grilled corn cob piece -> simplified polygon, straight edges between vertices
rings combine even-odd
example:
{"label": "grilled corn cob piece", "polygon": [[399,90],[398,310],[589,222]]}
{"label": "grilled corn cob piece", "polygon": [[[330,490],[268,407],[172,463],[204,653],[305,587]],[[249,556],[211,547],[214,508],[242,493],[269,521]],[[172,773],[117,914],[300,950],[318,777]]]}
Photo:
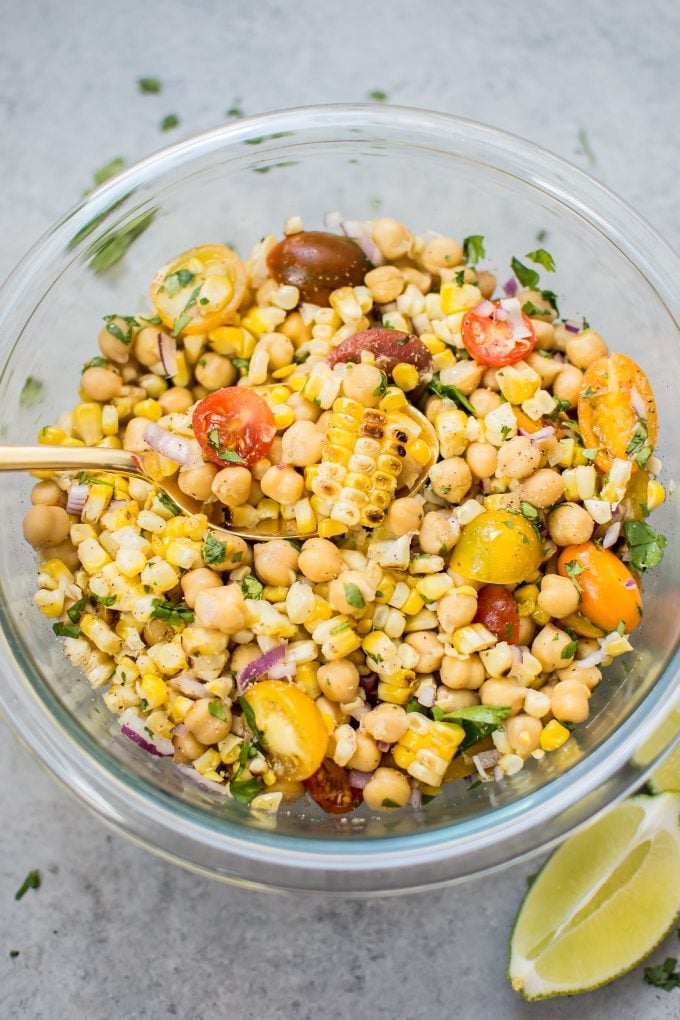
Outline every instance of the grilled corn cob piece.
{"label": "grilled corn cob piece", "polygon": [[463,728],[454,723],[436,722],[419,713],[413,712],[409,720],[409,728],[394,746],[392,752],[395,762],[410,775],[422,782],[435,786],[441,785],[446,771],[465,735]]}

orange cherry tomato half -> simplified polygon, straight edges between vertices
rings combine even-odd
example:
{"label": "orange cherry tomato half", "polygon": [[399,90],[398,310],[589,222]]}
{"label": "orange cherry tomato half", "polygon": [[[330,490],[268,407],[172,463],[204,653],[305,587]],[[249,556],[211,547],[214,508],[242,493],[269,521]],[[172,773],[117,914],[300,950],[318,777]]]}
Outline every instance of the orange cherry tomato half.
{"label": "orange cherry tomato half", "polygon": [[[530,335],[513,340],[509,319],[499,320],[492,315],[488,316],[480,315],[475,309],[465,314],[462,321],[462,337],[464,346],[468,352],[477,362],[489,366],[497,367],[509,365],[520,361],[535,349],[537,340],[531,322],[525,314],[521,312],[522,322]],[[501,308],[500,302],[491,302],[496,309]]]}
{"label": "orange cherry tomato half", "polygon": [[253,711],[267,756],[271,759],[273,769],[281,779],[300,781],[308,779],[319,769],[327,749],[329,733],[320,710],[309,696],[294,684],[281,680],[263,680],[249,687],[244,697]]}
{"label": "orange cherry tomato half", "polygon": [[601,548],[590,541],[579,545],[568,546],[562,550],[558,562],[558,572],[563,576],[572,578],[581,588],[580,611],[594,624],[606,632],[613,632],[622,620],[628,634],[640,624],[642,613],[642,600],[640,591],[631,573],[625,565],[613,552]]}
{"label": "orange cherry tomato half", "polygon": [[598,359],[586,369],[578,404],[578,422],[585,447],[600,449],[595,462],[604,473],[610,469],[614,458],[632,460],[634,469],[643,465],[657,443],[658,423],[655,399],[647,377],[635,361],[621,353],[614,353]]}
{"label": "orange cherry tomato half", "polygon": [[529,579],[535,574],[543,555],[542,543],[535,529],[522,515],[505,511],[485,511],[463,527],[460,538],[454,548],[450,564],[452,569],[467,578],[492,584],[516,584]]}
{"label": "orange cherry tomato half", "polygon": [[348,772],[330,759],[325,759],[318,770],[305,781],[306,790],[315,802],[326,812],[332,814],[345,814],[354,810],[361,803],[362,797],[361,791],[351,788]]}
{"label": "orange cherry tomato half", "polygon": [[486,584],[477,592],[477,610],[473,622],[482,624],[501,641],[513,644],[519,643],[519,631],[520,621],[517,603],[513,595],[503,585]]}
{"label": "orange cherry tomato half", "polygon": [[247,276],[244,264],[234,252],[222,245],[203,245],[184,252],[159,269],[152,282],[150,292],[152,302],[163,323],[172,330],[173,335],[204,333],[225,323],[237,309],[246,291]]}
{"label": "orange cherry tomato half", "polygon": [[237,464],[251,466],[266,455],[277,432],[272,412],[264,400],[252,391],[242,387],[229,387],[211,393],[197,404],[192,417],[194,433],[203,450],[204,457],[221,467]]}

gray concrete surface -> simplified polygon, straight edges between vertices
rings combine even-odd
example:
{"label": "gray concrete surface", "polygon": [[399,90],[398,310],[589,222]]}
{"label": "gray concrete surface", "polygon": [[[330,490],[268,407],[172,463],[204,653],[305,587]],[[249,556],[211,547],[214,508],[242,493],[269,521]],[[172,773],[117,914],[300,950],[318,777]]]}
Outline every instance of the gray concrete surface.
{"label": "gray concrete surface", "polygon": [[[462,114],[527,136],[587,168],[636,206],[676,245],[680,245],[678,98],[680,91],[680,15],[677,5],[655,0],[646,3],[528,2],[369,2],[189,0],[37,0],[23,5],[0,2],[0,278],[90,183],[93,170],[120,154],[130,163],[167,143],[219,123],[228,108],[238,104],[246,114],[315,101],[363,101],[374,88],[384,90],[391,101]],[[452,889],[401,900],[348,902],[274,897],[225,887],[192,876],[113,836],[54,784],[2,727],[0,760],[0,1016],[36,1020],[187,1017],[280,1020],[313,1018],[487,1018],[666,1020],[680,1015],[680,989],[668,994],[643,984],[641,968],[607,989],[579,998],[527,1006],[510,991],[503,974],[508,931],[535,862]],[[43,870],[43,886],[16,903],[12,895],[30,867]],[[139,75],[157,75],[165,85],[161,96],[141,96],[135,83]],[[158,122],[170,111],[181,116],[180,128],[163,135]],[[680,949],[676,934],[652,956],[655,963]]]}

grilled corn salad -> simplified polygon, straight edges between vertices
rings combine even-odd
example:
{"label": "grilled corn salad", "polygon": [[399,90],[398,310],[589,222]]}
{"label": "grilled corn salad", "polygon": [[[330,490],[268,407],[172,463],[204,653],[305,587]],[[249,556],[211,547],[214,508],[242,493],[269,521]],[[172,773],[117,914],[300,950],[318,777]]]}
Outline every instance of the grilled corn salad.
{"label": "grilled corn salad", "polygon": [[[221,244],[197,246],[163,266],[153,279],[149,314],[107,314],[96,355],[82,370],[79,404],[39,432],[41,444],[122,448],[139,456],[147,476],[41,474],[24,521],[25,538],[41,553],[35,602],[64,640],[65,652],[120,720],[122,732],[153,756],[173,758],[184,773],[211,791],[271,812],[308,794],[329,813],[418,806],[454,780],[497,782],[561,747],[588,717],[591,694],[612,658],[631,651],[630,635],[642,620],[641,574],[661,560],[665,541],[645,519],[665,499],[656,456],[657,418],[652,390],[640,366],[616,352],[585,322],[560,319],[555,294],[542,286],[555,263],[543,247],[512,260],[513,275],[502,287],[478,264],[485,257],[483,237],[417,236],[393,218],[351,223],[331,213],[324,231],[305,231],[299,217],[286,221],[283,240],[265,236],[245,262]],[[171,493],[194,500],[195,514],[182,513]]]}

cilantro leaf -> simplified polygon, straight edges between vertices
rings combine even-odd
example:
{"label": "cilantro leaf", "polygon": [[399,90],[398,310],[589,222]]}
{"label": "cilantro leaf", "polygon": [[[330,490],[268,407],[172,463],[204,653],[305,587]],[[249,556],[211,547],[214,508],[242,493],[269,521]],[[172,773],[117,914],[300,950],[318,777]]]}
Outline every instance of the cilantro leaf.
{"label": "cilantro leaf", "polygon": [[484,235],[469,235],[463,239],[463,246],[464,256],[468,265],[475,266],[479,260],[485,258]]}
{"label": "cilantro leaf", "polygon": [[662,989],[666,991],[670,991],[680,986],[680,972],[676,971],[677,963],[677,959],[673,957],[668,957],[663,964],[656,966],[646,967],[644,971],[644,979],[646,983]]}
{"label": "cilantro leaf", "polygon": [[44,393],[44,384],[38,379],[28,375],[20,393],[19,402],[22,407],[33,407],[37,405],[42,401]]}
{"label": "cilantro leaf", "polygon": [[241,580],[241,590],[244,598],[254,600],[259,600],[263,598],[264,587],[258,579],[253,574],[248,574]]}
{"label": "cilantro leaf", "polygon": [[557,301],[557,296],[554,291],[546,289],[540,290],[541,295],[553,308],[558,315],[559,311]]}
{"label": "cilantro leaf", "polygon": [[662,560],[667,542],[666,538],[652,529],[645,521],[626,521],[623,526],[624,534],[631,553],[631,564],[635,570],[644,570],[657,566]]}
{"label": "cilantro leaf", "polygon": [[157,209],[153,208],[136,217],[123,227],[109,233],[94,243],[88,253],[91,258],[90,264],[92,269],[99,274],[105,271],[122,259],[133,241],[145,231],[151,224],[156,215]]}
{"label": "cilantro leaf", "polygon": [[262,780],[253,777],[253,778],[241,780],[232,779],[229,785],[229,789],[233,797],[239,801],[248,804],[263,790],[264,784]]}
{"label": "cilantro leaf", "polygon": [[107,163],[94,172],[93,177],[95,185],[99,186],[123,170],[125,166],[125,161],[123,157],[115,157]]}
{"label": "cilantro leaf", "polygon": [[163,281],[163,286],[169,297],[174,297],[183,288],[192,283],[195,278],[195,274],[191,271],[185,268],[180,269],[167,275]]}
{"label": "cilantro leaf", "polygon": [[530,503],[525,501],[520,501],[520,510],[522,514],[527,520],[536,521],[539,519],[539,514],[537,508]]}
{"label": "cilantro leaf", "polygon": [[174,112],[169,114],[165,115],[161,121],[160,126],[161,130],[165,131],[170,130],[178,126],[180,122],[178,116]]}
{"label": "cilantro leaf", "polygon": [[82,372],[84,372],[88,369],[94,367],[108,367],[110,363],[107,359],[101,356],[95,356],[83,365]]}
{"label": "cilantro leaf", "polygon": [[180,515],[181,511],[179,507],[169,495],[163,491],[158,491],[156,496],[159,503],[174,516]]}
{"label": "cilantro leaf", "polygon": [[512,269],[520,284],[524,287],[532,289],[536,287],[539,282],[540,277],[538,272],[526,266],[513,256],[511,263]]}
{"label": "cilantro leaf", "polygon": [[368,98],[376,102],[386,102],[388,98],[388,94],[384,90],[380,89],[373,89],[368,94]]}
{"label": "cilantro leaf", "polygon": [[652,448],[648,443],[648,434],[647,423],[643,420],[639,420],[637,423],[625,453],[630,457],[633,458],[640,467],[644,467],[652,452]]}
{"label": "cilantro leaf", "polygon": [[569,577],[579,593],[581,595],[583,590],[576,578],[586,569],[576,560],[572,560],[565,564],[565,569],[568,577]]}
{"label": "cilantro leaf", "polygon": [[140,77],[137,81],[140,92],[144,94],[159,94],[162,90],[162,83],[157,77]]}
{"label": "cilantro leaf", "polygon": [[451,399],[459,406],[465,410],[470,414],[474,415],[475,411],[473,406],[464,394],[455,385],[445,384],[441,384],[439,374],[435,374],[428,387],[429,391],[440,397]]}
{"label": "cilantro leaf", "polygon": [[53,631],[56,635],[61,637],[76,638],[80,637],[80,630],[79,626],[59,622],[55,622],[52,626]]}
{"label": "cilantro leaf", "polygon": [[526,258],[534,263],[543,266],[548,272],[554,272],[556,268],[553,258],[547,250],[543,248],[536,249],[538,250],[527,253]]}
{"label": "cilantro leaf", "polygon": [[384,371],[380,370],[381,379],[380,382],[373,392],[373,395],[376,396],[382,397],[385,393],[388,387],[388,378]]}
{"label": "cilantro leaf", "polygon": [[22,898],[29,889],[38,889],[41,885],[41,874],[39,870],[35,869],[29,872],[20,887],[16,892],[14,897],[16,901],[21,900]]}
{"label": "cilantro leaf", "polygon": [[88,600],[88,596],[84,596],[74,603],[67,611],[67,616],[73,625],[77,626],[79,622]]}
{"label": "cilantro leaf", "polygon": [[573,640],[564,646],[561,652],[561,659],[568,659],[573,658],[577,650],[578,640]]}
{"label": "cilantro leaf", "polygon": [[[526,301],[522,306],[522,312],[529,317],[540,317],[548,314],[545,309],[540,308],[530,301]],[[538,352],[541,354],[544,352]]]}
{"label": "cilantro leaf", "polygon": [[257,724],[254,711],[244,695],[240,695],[237,700],[242,710],[246,721],[256,741],[260,744],[263,739],[263,735]]}
{"label": "cilantro leaf", "polygon": [[247,463],[236,451],[222,447],[218,428],[214,427],[208,431],[207,436],[208,445],[219,458],[226,463],[232,463],[244,465]]}
{"label": "cilantro leaf", "polygon": [[355,583],[348,582],[344,584],[345,597],[348,603],[351,607],[358,609],[363,609],[366,604],[360,589]]}
{"label": "cilantro leaf", "polygon": [[510,708],[499,706],[487,706],[479,705],[445,714],[439,709],[435,707],[432,711],[433,718],[446,722],[456,722],[465,730],[465,736],[458,749],[458,753],[461,753],[502,727],[502,722],[510,713]]}
{"label": "cilantro leaf", "polygon": [[173,626],[181,626],[194,621],[194,614],[183,602],[175,603],[168,601],[155,598],[152,601],[153,608],[150,617],[165,620]]}
{"label": "cilantro leaf", "polygon": [[208,711],[210,715],[223,721],[226,721],[226,716],[225,707],[222,701],[212,700],[208,704]]}
{"label": "cilantro leaf", "polygon": [[462,287],[464,284],[465,270],[461,269],[456,272],[454,276],[454,282],[457,287]]}
{"label": "cilantro leaf", "polygon": [[223,562],[226,555],[226,544],[220,541],[210,532],[205,539],[202,551],[203,560],[206,565],[215,565]]}
{"label": "cilantro leaf", "polygon": [[[139,325],[137,318],[130,316],[123,316],[113,314],[102,317],[107,324],[105,328],[109,333],[125,345],[129,345],[133,339],[132,329]],[[127,330],[123,331],[116,320],[123,320],[127,325]]]}

